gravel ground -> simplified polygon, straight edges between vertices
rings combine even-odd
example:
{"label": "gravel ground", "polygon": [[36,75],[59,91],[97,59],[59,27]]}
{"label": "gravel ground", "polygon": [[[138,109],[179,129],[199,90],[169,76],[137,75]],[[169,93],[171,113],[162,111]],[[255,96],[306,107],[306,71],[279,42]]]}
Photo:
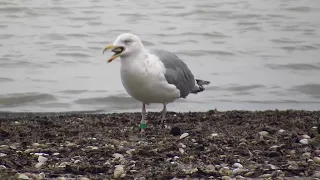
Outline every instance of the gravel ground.
{"label": "gravel ground", "polygon": [[207,112],[195,112],[183,113],[167,112],[167,128],[163,128],[158,124],[160,113],[148,112],[149,120],[145,135],[141,135],[138,126],[140,119],[140,113],[100,114],[70,114],[66,115],[50,114],[0,114],[0,179],[82,179],[225,179],[320,179],[320,111],[231,111],[221,112],[212,110]]}

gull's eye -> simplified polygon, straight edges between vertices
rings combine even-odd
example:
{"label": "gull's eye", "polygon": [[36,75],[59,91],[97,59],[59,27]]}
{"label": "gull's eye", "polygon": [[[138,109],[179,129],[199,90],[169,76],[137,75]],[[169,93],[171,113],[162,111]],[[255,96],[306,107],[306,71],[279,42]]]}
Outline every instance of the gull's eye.
{"label": "gull's eye", "polygon": [[127,39],[123,41],[125,42],[123,43],[128,44],[132,42],[132,41],[128,39]]}

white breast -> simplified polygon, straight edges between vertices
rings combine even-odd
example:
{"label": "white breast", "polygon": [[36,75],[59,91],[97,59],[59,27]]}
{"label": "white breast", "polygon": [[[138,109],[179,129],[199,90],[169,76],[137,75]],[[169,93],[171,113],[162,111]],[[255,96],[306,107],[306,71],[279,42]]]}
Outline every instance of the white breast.
{"label": "white breast", "polygon": [[130,95],[137,100],[142,102],[146,104],[155,103],[167,103],[171,102],[180,97],[180,91],[173,85],[169,84],[166,80],[164,75],[165,71],[164,66],[161,61],[157,60],[155,56],[150,56],[145,59],[140,57],[140,59],[133,60],[127,61],[122,61],[121,66],[121,78],[123,86]]}

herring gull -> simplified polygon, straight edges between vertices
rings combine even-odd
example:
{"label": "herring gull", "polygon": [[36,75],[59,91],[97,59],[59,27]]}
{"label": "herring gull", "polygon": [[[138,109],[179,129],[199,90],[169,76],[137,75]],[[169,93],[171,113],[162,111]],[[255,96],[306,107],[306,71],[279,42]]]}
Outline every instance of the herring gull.
{"label": "herring gull", "polygon": [[147,50],[137,35],[127,33],[123,33],[116,38],[112,45],[109,45],[104,48],[103,53],[108,50],[110,50],[114,53],[110,59],[108,59],[108,63],[119,57],[121,64],[120,71],[122,84],[129,95],[142,103],[141,120],[139,126],[143,133],[147,123],[146,112],[146,105],[153,103],[162,103],[163,105],[161,124],[163,124],[167,112],[166,105],[180,98],[186,98],[191,93],[196,94],[205,90],[203,85],[207,85],[211,82],[198,79],[196,79],[185,63],[177,56],[173,53],[168,51],[155,49],[156,50]]}

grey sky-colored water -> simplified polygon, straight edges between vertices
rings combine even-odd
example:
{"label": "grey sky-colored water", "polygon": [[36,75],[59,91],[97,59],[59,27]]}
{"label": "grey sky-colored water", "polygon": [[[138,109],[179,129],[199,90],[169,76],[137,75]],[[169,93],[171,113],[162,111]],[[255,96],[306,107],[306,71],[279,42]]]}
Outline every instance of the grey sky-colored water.
{"label": "grey sky-colored water", "polygon": [[[116,61],[107,65],[106,61],[111,54],[102,55],[102,49],[109,43],[113,42],[118,35],[124,32],[129,32],[139,35],[147,48],[162,48],[176,53],[186,62],[197,78],[212,81],[207,90],[197,95],[191,95],[168,106],[169,111],[204,111],[215,108],[219,110],[242,109],[253,110],[276,109],[320,109],[320,22],[320,0],[222,0],[148,1],[111,1],[93,0],[89,1],[59,0],[54,1],[44,0],[2,0],[0,4],[0,111],[35,111],[39,112],[74,111],[103,111],[107,112],[126,111],[140,111],[142,105],[127,94],[121,84],[119,70],[120,63]],[[161,110],[161,105],[150,105],[147,110]]]}

